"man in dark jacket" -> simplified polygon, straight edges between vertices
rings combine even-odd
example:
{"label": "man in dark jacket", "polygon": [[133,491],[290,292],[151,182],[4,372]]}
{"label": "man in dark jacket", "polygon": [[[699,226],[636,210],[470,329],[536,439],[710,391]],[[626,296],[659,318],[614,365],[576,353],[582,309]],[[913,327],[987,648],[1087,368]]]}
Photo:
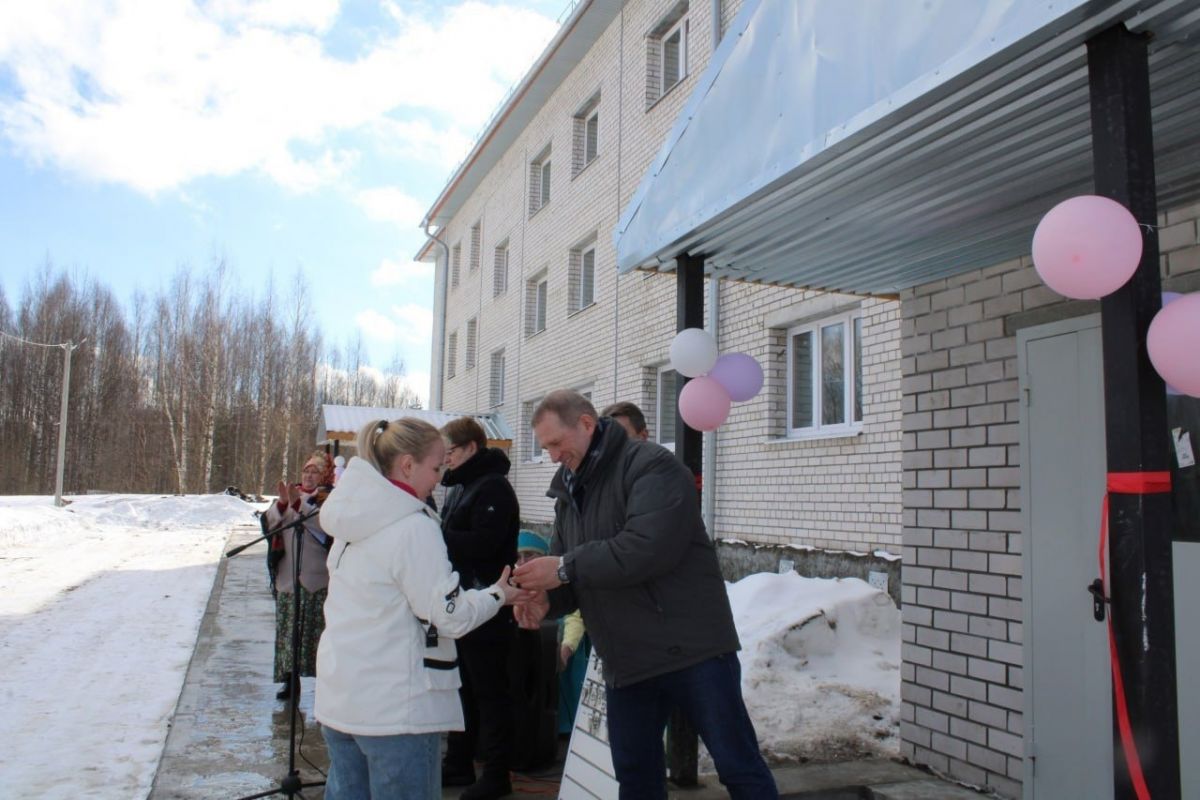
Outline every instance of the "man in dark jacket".
{"label": "man in dark jacket", "polygon": [[631,440],[617,422],[597,416],[591,402],[576,392],[561,390],[550,393],[535,410],[533,428],[540,444],[560,466],[547,494],[555,500],[555,529],[550,556],[529,561],[514,572],[514,581],[531,592],[516,613],[523,627],[579,608],[604,666],[609,738],[621,798],[666,798],[663,732],[673,706],[679,705],[690,718],[713,757],[720,779],[733,798],[761,800],[778,797],[774,781],[759,751],[756,736],[741,695],[737,636],[715,549],[703,526],[693,476],[670,452],[655,444]]}
{"label": "man in dark jacket", "polygon": [[[515,563],[519,521],[518,500],[506,477],[511,465],[503,451],[488,447],[486,435],[481,426],[472,418],[457,418],[441,429],[448,443],[444,483],[448,488],[443,509],[443,533],[449,558],[465,589],[487,587],[498,579],[505,566]],[[466,731],[449,735],[443,770],[444,785],[469,785],[460,797],[466,800],[489,800],[511,794],[509,774],[514,725],[512,700],[507,670],[514,633],[512,615],[504,608],[497,616],[458,641],[462,698]],[[475,758],[483,762],[483,773],[476,782],[473,764]]]}

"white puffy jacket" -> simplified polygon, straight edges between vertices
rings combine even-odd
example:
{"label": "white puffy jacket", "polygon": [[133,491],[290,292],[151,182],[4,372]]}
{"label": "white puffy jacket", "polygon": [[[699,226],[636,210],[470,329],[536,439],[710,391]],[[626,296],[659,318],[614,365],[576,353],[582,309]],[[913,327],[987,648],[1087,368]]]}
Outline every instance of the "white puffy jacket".
{"label": "white puffy jacket", "polygon": [[[362,459],[352,459],[320,512],[321,527],[336,539],[327,559],[331,582],[324,610],[326,625],[318,648],[315,717],[323,724],[348,734],[379,735],[464,730],[458,691],[460,684],[454,640],[492,618],[503,605],[503,592],[496,587],[480,590],[459,590],[459,577],[452,571],[436,516],[425,504],[391,483]],[[430,623],[437,628],[437,647],[428,646],[427,629]]]}

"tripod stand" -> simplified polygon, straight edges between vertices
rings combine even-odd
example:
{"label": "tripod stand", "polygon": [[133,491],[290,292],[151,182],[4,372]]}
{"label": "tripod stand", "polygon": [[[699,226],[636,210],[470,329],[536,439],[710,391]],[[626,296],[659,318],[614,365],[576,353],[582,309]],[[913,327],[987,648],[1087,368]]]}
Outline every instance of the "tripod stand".
{"label": "tripod stand", "polygon": [[238,800],[254,800],[279,794],[289,797],[303,796],[300,789],[324,786],[324,781],[302,783],[296,764],[296,724],[299,699],[299,648],[301,629],[300,584],[300,567],[304,542],[305,522],[320,513],[316,507],[312,511],[278,527],[264,532],[262,536],[227,552],[226,557],[234,556],[260,541],[269,541],[271,537],[288,529],[292,530],[293,540],[292,578],[293,612],[291,636],[291,657],[293,672],[287,679],[295,682],[293,695],[288,699],[290,715],[289,728],[289,759],[287,775],[281,780],[279,788],[241,798]]}

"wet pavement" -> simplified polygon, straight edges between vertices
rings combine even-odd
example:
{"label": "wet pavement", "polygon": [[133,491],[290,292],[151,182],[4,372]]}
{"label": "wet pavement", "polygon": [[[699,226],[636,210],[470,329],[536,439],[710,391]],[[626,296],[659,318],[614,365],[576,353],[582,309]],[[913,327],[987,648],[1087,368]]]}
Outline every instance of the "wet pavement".
{"label": "wet pavement", "polygon": [[[150,796],[151,800],[188,800],[240,798],[278,789],[289,765],[289,705],[273,697],[280,686],[271,682],[274,639],[274,602],[269,591],[264,550],[260,544],[231,559],[224,559],[217,573],[195,649]],[[296,737],[299,747],[295,762],[303,782],[321,781],[328,766],[328,755],[317,723],[312,718],[314,679],[304,678],[298,707]],[[514,797],[556,797],[562,764],[534,775],[513,775]],[[255,539],[258,526],[233,529],[226,550]],[[325,793],[320,787],[302,790],[306,800],[320,800]],[[446,789],[443,798],[456,798],[462,789]]]}
{"label": "wet pavement", "polygon": [[[263,545],[255,545],[236,557],[223,560],[214,585],[150,797],[154,800],[173,798],[236,798],[276,789],[289,770],[289,705],[273,697],[280,686],[271,682],[274,645],[274,602],[269,589]],[[297,717],[297,743],[304,734],[300,752],[319,769],[327,770],[328,758],[318,726],[312,719],[313,679],[304,679]],[[233,529],[226,549],[251,541],[259,534],[257,526]],[[296,756],[303,780],[321,780],[322,775]],[[304,797],[314,800],[323,796],[321,789],[305,790]]]}

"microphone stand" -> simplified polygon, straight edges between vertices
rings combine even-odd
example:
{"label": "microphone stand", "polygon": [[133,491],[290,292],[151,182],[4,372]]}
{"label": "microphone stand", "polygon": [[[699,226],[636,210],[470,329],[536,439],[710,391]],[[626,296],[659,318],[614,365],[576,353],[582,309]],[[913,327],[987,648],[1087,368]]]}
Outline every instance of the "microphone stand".
{"label": "microphone stand", "polygon": [[292,530],[294,555],[292,566],[293,580],[293,610],[291,650],[292,654],[292,674],[288,679],[294,682],[294,694],[288,701],[290,708],[289,739],[289,759],[287,775],[281,780],[279,788],[241,798],[238,800],[254,800],[280,794],[290,798],[301,795],[301,789],[323,786],[325,781],[302,783],[296,764],[296,723],[299,698],[299,676],[300,600],[300,585],[299,576],[304,537],[304,522],[318,514],[319,506],[311,512],[269,531],[252,541],[232,549],[226,553],[226,557],[234,556],[256,543],[269,540],[273,536],[288,529]]}

